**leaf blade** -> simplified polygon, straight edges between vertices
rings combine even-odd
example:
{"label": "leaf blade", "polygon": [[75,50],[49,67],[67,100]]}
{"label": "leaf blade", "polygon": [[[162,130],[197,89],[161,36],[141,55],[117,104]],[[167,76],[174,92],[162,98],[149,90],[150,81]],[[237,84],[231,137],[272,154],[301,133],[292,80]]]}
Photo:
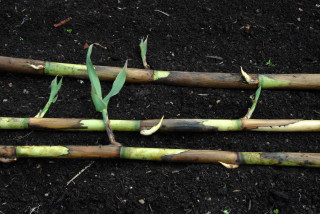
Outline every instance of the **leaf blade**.
{"label": "leaf blade", "polygon": [[94,87],[92,86],[91,90],[91,94],[92,100],[94,104],[96,111],[101,112],[105,109],[107,108],[107,104],[104,102],[100,96],[96,94],[96,91]]}
{"label": "leaf blade", "polygon": [[127,65],[127,61],[126,61],[124,66],[122,70],[117,76],[114,82],[113,83],[112,88],[108,94],[103,100],[108,106],[109,101],[111,98],[113,96],[118,94],[122,88],[125,82],[126,78]]}
{"label": "leaf blade", "polygon": [[92,52],[93,44],[89,46],[86,59],[87,70],[88,74],[91,84],[95,89],[95,93],[101,98],[102,98],[102,94],[100,82],[98,77],[96,73],[92,62],[90,57]]}

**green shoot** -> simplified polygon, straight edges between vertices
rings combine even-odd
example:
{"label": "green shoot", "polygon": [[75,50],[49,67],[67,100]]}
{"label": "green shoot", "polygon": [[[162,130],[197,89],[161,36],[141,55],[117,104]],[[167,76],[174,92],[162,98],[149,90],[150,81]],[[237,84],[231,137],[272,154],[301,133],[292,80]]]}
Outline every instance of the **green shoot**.
{"label": "green shoot", "polygon": [[65,29],[66,32],[71,33],[72,33],[72,29]]}
{"label": "green shoot", "polygon": [[51,90],[49,99],[47,103],[43,109],[39,111],[39,112],[35,117],[39,118],[43,118],[52,103],[55,103],[58,97],[57,94],[59,91],[62,85],[62,80],[63,78],[60,79],[59,83],[57,83],[57,77],[54,77],[56,78],[52,81],[50,86]]}
{"label": "green shoot", "polygon": [[223,213],[225,214],[229,214],[231,213],[227,210],[223,210]]}
{"label": "green shoot", "polygon": [[247,113],[244,118],[246,119],[250,119],[256,107],[261,91],[261,87],[260,85],[255,94],[255,96],[250,96],[251,100],[252,98],[252,103],[253,103],[251,107],[252,108],[249,108]]}
{"label": "green shoot", "polygon": [[266,63],[265,65],[270,67],[274,67],[278,64],[273,64],[271,61],[271,59],[269,59]]}
{"label": "green shoot", "polygon": [[90,57],[92,52],[93,45],[90,45],[88,51],[86,61],[87,66],[87,70],[91,84],[91,95],[96,111],[101,112],[103,117],[104,122],[106,126],[106,130],[108,134],[109,139],[111,143],[118,146],[122,145],[115,141],[113,133],[111,128],[107,110],[109,101],[110,101],[111,97],[112,97],[118,94],[122,88],[124,84],[126,79],[127,61],[126,62],[122,70],[117,76],[114,82],[113,83],[112,88],[106,97],[102,98],[102,92],[100,82],[98,77],[96,73]]}
{"label": "green shoot", "polygon": [[276,210],[273,210],[273,213],[275,214],[279,214],[279,210],[278,209],[274,209]]}
{"label": "green shoot", "polygon": [[22,41],[24,40],[23,37],[19,37],[19,40]]}
{"label": "green shoot", "polygon": [[142,61],[145,69],[149,69],[151,67],[147,64],[146,57],[147,49],[147,45],[148,35],[147,37],[143,42],[143,39],[141,39],[140,45],[141,55]]}

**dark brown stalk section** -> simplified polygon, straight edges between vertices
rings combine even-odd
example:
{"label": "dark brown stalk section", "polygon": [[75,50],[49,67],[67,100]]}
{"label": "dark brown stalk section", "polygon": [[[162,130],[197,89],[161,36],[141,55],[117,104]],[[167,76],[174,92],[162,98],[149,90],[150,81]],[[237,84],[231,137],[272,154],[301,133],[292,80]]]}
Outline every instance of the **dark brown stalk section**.
{"label": "dark brown stalk section", "polygon": [[[257,89],[258,84],[254,85],[250,85],[245,82],[240,73],[214,73],[194,72],[190,72],[170,71],[170,75],[164,78],[160,78],[155,82],[170,85],[188,86],[193,87],[202,87],[225,88],[234,88],[253,89]],[[254,79],[258,78],[256,74],[249,75]]]}
{"label": "dark brown stalk section", "polygon": [[[43,75],[44,74],[45,62],[43,61],[28,59],[15,58],[0,56],[0,72],[6,71],[13,72],[31,74],[39,74]],[[33,65],[35,66],[30,66]]]}
{"label": "dark brown stalk section", "polygon": [[216,163],[220,162],[234,164],[239,164],[240,162],[239,156],[237,152],[224,151],[204,150],[188,150],[190,151],[183,152],[178,154],[161,156],[162,161],[173,162],[182,162],[203,163]]}
{"label": "dark brown stalk section", "polygon": [[105,146],[67,146],[65,147],[69,148],[69,154],[60,157],[63,158],[118,158],[120,157],[120,153],[121,147],[109,145]]}

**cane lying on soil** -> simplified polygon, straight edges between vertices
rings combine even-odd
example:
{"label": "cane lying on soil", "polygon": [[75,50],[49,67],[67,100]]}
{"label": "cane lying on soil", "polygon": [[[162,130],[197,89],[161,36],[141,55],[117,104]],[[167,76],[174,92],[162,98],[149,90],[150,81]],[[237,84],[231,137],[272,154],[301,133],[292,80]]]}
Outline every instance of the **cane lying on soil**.
{"label": "cane lying on soil", "polygon": [[[136,83],[146,83],[151,82],[170,85],[174,85],[198,87],[229,88],[256,89],[260,85],[262,89],[295,89],[320,90],[320,74],[250,74],[251,79],[255,80],[256,84],[248,84],[240,73],[217,73],[166,71],[144,69],[128,68],[126,75],[126,81]],[[87,69],[86,65],[69,64],[35,60],[15,58],[0,56],[0,72],[6,72],[4,71],[32,74],[60,76],[65,76],[88,79]],[[100,80],[107,81],[113,81],[123,68],[106,66],[94,66]]]}
{"label": "cane lying on soil", "polygon": [[8,163],[17,160],[17,158],[101,158],[108,159],[112,158],[129,159],[154,161],[177,162],[204,163],[219,163],[228,168],[237,168],[240,164],[265,165],[290,166],[320,167],[320,154],[316,153],[303,153],[267,152],[235,152],[212,150],[200,150],[178,149],[156,148],[145,148],[133,147],[115,146],[111,144],[106,146],[32,146],[0,146],[0,162]]}

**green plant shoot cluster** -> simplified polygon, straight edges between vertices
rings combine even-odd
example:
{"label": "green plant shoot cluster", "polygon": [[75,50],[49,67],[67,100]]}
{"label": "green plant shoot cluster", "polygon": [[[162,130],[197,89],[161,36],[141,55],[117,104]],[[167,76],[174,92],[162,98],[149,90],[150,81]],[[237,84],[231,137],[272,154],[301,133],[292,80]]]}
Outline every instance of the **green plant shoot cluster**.
{"label": "green plant shoot cluster", "polygon": [[148,36],[143,42],[143,40],[142,38],[139,46],[140,46],[141,53],[141,57],[143,64],[146,69],[149,68],[149,64],[148,66],[146,59],[147,48]]}
{"label": "green plant shoot cluster", "polygon": [[44,117],[44,116],[48,110],[51,104],[56,102],[57,98],[58,98],[57,94],[59,91],[62,85],[62,80],[63,78],[60,79],[59,83],[57,83],[57,77],[54,77],[56,78],[52,81],[50,86],[51,90],[49,99],[47,103],[43,109],[41,111],[39,115],[36,116],[41,118]]}
{"label": "green plant shoot cluster", "polygon": [[269,59],[266,63],[265,65],[271,67],[275,67],[276,65],[277,64],[273,64],[271,61],[271,59]]}
{"label": "green plant shoot cluster", "polygon": [[91,95],[96,111],[101,112],[103,113],[103,117],[105,122],[108,120],[108,116],[107,112],[108,104],[112,96],[116,95],[119,93],[123,86],[125,82],[126,78],[127,64],[127,60],[122,70],[117,76],[114,82],[113,83],[112,88],[108,94],[103,98],[102,99],[102,94],[101,85],[98,77],[96,73],[90,57],[92,52],[93,45],[90,45],[89,49],[88,50],[86,61],[87,69],[89,77],[91,84]]}

